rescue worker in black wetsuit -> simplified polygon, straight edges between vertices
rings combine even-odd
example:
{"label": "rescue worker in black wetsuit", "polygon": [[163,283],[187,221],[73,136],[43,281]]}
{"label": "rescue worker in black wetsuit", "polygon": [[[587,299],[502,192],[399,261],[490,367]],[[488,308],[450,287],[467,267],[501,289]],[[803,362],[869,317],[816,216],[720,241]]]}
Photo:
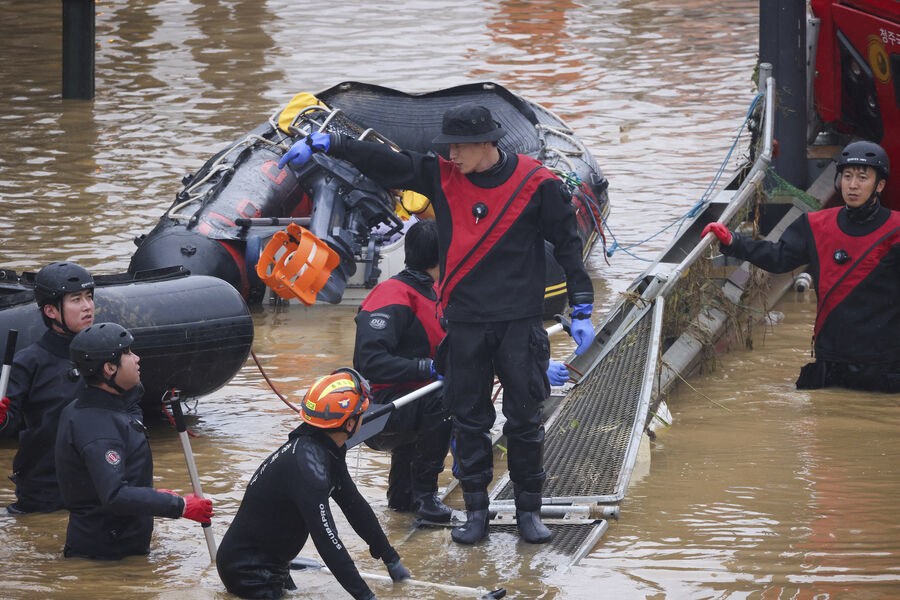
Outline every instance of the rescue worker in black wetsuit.
{"label": "rescue worker in black wetsuit", "polygon": [[[434,352],[445,333],[440,323],[436,292],[434,286],[439,266],[437,229],[433,220],[414,223],[404,235],[406,269],[375,287],[365,299],[356,318],[356,337],[353,366],[372,383],[373,404],[385,404],[436,379],[433,363]],[[443,405],[442,392],[438,390],[392,412],[383,432],[365,442],[374,449],[392,451],[387,494],[389,507],[399,511],[415,511],[417,517],[428,521],[445,522],[450,520],[453,511],[437,498],[438,480],[449,448],[451,425]]]}
{"label": "rescue worker in black wetsuit", "polygon": [[55,448],[56,470],[65,507],[70,511],[64,556],[98,559],[120,559],[130,555],[145,555],[149,553],[154,516],[177,518],[183,517],[202,523],[210,523],[212,501],[189,494],[183,497],[169,490],[153,490],[153,461],[139,405],[128,392],[140,383],[139,357],[130,350],[134,337],[126,330],[115,323],[101,323],[87,328],[74,337],[70,346],[71,359],[83,377],[86,384],[79,389],[76,399],[62,411]]}
{"label": "rescue worker in black wetsuit", "polygon": [[10,478],[15,484],[16,501],[6,508],[10,514],[56,511],[64,507],[57,482],[54,458],[54,448],[60,411],[74,398],[79,382],[70,378],[69,346],[73,336],[93,323],[94,313],[93,291],[95,282],[86,269],[72,262],[54,262],[42,268],[35,277],[34,286],[35,299],[47,329],[39,340],[16,353],[11,369],[6,398],[0,399],[0,436],[8,438],[18,436],[18,450],[13,461],[13,474]]}
{"label": "rescue worker in black wetsuit", "polygon": [[834,386],[896,393],[900,391],[900,241],[900,214],[881,206],[879,196],[889,178],[889,162],[886,152],[876,143],[860,141],[847,145],[838,156],[835,186],[841,193],[845,206],[804,214],[788,227],[777,242],[757,240],[730,231],[721,223],[708,224],[702,234],[713,232],[719,239],[723,254],[746,260],[768,271],[783,273],[807,264],[815,285],[818,304],[813,337],[814,362],[804,366],[796,383],[799,389],[814,389]]}
{"label": "rescue worker in black wetsuit", "polygon": [[446,110],[436,144],[449,144],[449,161],[434,153],[396,152],[384,144],[352,140],[336,134],[314,133],[295,143],[279,162],[300,170],[313,152],[322,152],[347,161],[386,188],[413,190],[428,197],[434,209],[440,244],[441,274],[439,299],[447,325],[447,336],[437,357],[438,371],[447,376],[446,396],[453,424],[458,472],[467,511],[467,523],[452,530],[453,540],[470,545],[486,537],[488,530],[488,486],[493,474],[490,430],[495,420],[491,391],[495,372],[503,385],[509,472],[515,491],[518,529],[523,540],[539,544],[550,539],[551,533],[540,521],[541,493],[545,476],[542,464],[543,443],[542,404],[548,395],[549,340],[541,322],[545,284],[545,238],[553,243],[555,257],[566,273],[568,298],[572,307],[572,333],[581,354],[594,341],[590,317],[594,290],[582,263],[582,250],[570,194],[550,171],[531,157],[504,152],[496,144],[506,133],[494,120],[488,108],[468,103]]}
{"label": "rescue worker in black wetsuit", "polygon": [[216,563],[219,575],[229,592],[243,598],[280,598],[286,590],[296,589],[289,572],[291,561],[311,537],[320,556],[341,585],[356,600],[376,598],[358,572],[338,533],[329,502],[333,498],[353,528],[368,544],[372,556],[383,560],[393,581],[409,579],[409,572],[402,564],[396,550],[391,546],[371,508],[350,477],[346,463],[346,440],[359,429],[361,413],[369,406],[369,384],[352,369],[343,368],[316,381],[308,390],[301,404],[302,424],[289,434],[287,441],[264,461],[251,478],[237,513],[218,548]]}

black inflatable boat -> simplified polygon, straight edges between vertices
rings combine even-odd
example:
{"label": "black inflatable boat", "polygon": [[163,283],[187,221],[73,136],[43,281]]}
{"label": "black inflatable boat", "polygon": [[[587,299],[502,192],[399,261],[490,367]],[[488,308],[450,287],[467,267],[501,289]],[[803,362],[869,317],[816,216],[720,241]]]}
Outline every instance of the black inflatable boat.
{"label": "black inflatable boat", "polygon": [[[205,163],[198,172],[184,177],[183,189],[152,231],[135,239],[138,248],[130,262],[130,272],[181,264],[192,272],[216,276],[232,284],[251,303],[259,302],[267,290],[254,271],[263,243],[284,226],[265,219],[294,217],[339,254],[341,260],[317,299],[333,303],[361,301],[370,288],[403,269],[402,236],[410,209],[403,190],[384,190],[347,163],[322,155],[314,156],[317,168],[306,170],[299,181],[289,169],[278,169],[278,161],[294,140],[314,130],[336,131],[362,139],[370,139],[421,152],[434,150],[446,156],[447,147],[432,147],[431,141],[439,132],[444,111],[462,102],[473,101],[487,106],[509,134],[498,142],[504,150],[530,155],[558,174],[571,188],[586,258],[601,231],[600,225],[608,210],[607,182],[594,158],[562,120],[548,110],[493,83],[470,84],[424,94],[410,94],[374,85],[346,82],[315,95],[299,94],[286,108]],[[545,314],[557,313],[565,307],[565,275],[548,248]]]}
{"label": "black inflatable boat", "polygon": [[[95,276],[95,322],[116,322],[130,330],[134,336],[133,350],[139,355],[145,393],[143,403],[145,411],[158,409],[164,394],[173,387],[180,390],[182,397],[194,397],[210,393],[227,383],[241,367],[249,354],[253,339],[253,324],[246,303],[232,286],[217,278],[206,276],[193,276],[180,267],[133,274]],[[37,340],[46,331],[33,297],[33,274],[0,270],[0,347],[5,347],[8,329],[18,329],[17,349],[21,349]]]}

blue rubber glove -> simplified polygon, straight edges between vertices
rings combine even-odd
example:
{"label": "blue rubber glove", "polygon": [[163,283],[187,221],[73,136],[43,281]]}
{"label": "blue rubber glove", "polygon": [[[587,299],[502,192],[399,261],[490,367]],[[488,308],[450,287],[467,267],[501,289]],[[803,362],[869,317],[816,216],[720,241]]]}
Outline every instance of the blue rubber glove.
{"label": "blue rubber glove", "polygon": [[432,379],[438,380],[442,380],[444,379],[443,375],[437,372],[435,368],[434,361],[432,360],[430,367]]}
{"label": "blue rubber glove", "polygon": [[279,168],[283,168],[288,163],[295,167],[299,167],[306,163],[311,158],[312,152],[311,148],[307,143],[305,138],[294,143],[288,151],[284,154],[279,162]]}
{"label": "blue rubber glove", "polygon": [[548,378],[551,385],[556,386],[561,386],[568,382],[570,377],[569,372],[566,366],[558,361],[550,360],[549,367],[546,372]]}
{"label": "blue rubber glove", "polygon": [[279,162],[279,168],[283,168],[288,163],[295,167],[300,167],[308,161],[314,151],[327,152],[330,146],[330,135],[326,133],[315,132],[304,138],[294,143],[287,153],[284,154]]}
{"label": "blue rubber glove", "polygon": [[331,137],[329,133],[315,132],[304,138],[306,142],[314,152],[326,152],[329,150]]}
{"label": "blue rubber glove", "polygon": [[590,317],[593,308],[593,304],[578,304],[572,307],[571,320],[571,335],[577,346],[575,353],[579,355],[585,352],[590,346],[594,340],[595,332]]}

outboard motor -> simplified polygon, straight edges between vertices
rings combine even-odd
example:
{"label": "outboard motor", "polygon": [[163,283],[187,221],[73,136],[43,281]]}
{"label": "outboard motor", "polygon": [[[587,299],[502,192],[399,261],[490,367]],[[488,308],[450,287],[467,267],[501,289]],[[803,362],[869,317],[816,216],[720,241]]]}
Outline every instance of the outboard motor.
{"label": "outboard motor", "polygon": [[[403,223],[393,210],[393,202],[388,193],[347,162],[317,152],[297,173],[301,185],[306,193],[312,200],[312,210],[308,230],[335,250],[341,258],[339,266],[333,270],[327,283],[318,293],[317,299],[336,304],[341,301],[348,279],[356,273],[356,259],[362,256],[362,247],[367,246],[370,251],[376,250],[375,245],[370,244],[373,228],[383,224],[389,228],[387,232],[379,235],[389,236],[402,230]],[[366,260],[373,264],[378,260],[373,252],[367,252]]]}

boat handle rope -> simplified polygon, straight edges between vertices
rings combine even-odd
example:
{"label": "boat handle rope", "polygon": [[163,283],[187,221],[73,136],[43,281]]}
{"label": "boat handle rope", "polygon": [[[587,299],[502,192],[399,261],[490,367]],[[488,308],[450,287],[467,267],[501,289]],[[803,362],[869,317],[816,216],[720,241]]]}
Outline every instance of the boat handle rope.
{"label": "boat handle rope", "polygon": [[202,199],[211,190],[207,190],[203,195],[195,195],[195,189],[204,184],[214,176],[221,172],[230,170],[233,166],[222,164],[222,161],[232,153],[235,149],[255,142],[259,142],[287,150],[287,146],[282,141],[276,142],[265,138],[257,134],[249,134],[226,151],[211,165],[206,175],[198,181],[192,183],[183,191],[189,196],[186,200],[173,206],[167,211],[166,215],[169,219],[176,220],[190,220],[191,216],[178,213],[182,209],[187,206]]}

